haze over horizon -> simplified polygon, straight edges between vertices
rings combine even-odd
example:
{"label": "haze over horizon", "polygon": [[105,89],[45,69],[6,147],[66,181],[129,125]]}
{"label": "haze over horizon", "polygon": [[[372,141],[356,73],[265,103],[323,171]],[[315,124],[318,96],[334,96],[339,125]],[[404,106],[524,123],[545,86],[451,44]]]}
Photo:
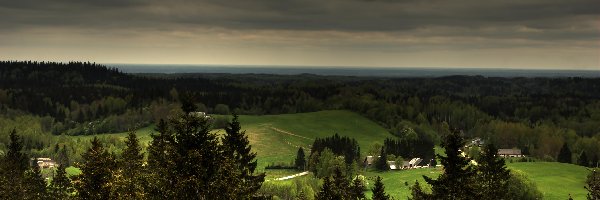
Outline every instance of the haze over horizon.
{"label": "haze over horizon", "polygon": [[562,69],[579,69],[600,70],[600,3],[594,0],[530,0],[488,1],[463,0],[453,1],[430,0],[424,1],[402,0],[338,0],[322,1],[312,0],[252,1],[218,0],[189,1],[123,0],[91,1],[61,0],[49,1],[37,0],[0,1],[0,12],[4,18],[0,22],[0,60],[87,61],[102,63],[239,65],[298,66],[338,66],[456,68]]}

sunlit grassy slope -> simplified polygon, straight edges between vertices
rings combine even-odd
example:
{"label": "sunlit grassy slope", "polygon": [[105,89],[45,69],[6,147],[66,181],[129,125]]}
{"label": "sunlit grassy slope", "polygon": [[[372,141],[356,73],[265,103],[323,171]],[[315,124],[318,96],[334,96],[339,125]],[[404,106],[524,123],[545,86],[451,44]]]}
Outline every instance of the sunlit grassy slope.
{"label": "sunlit grassy slope", "polygon": [[318,112],[294,114],[251,116],[240,116],[240,121],[243,129],[245,129],[253,148],[257,152],[259,159],[259,169],[272,162],[291,162],[295,157],[298,147],[305,147],[307,155],[314,138],[321,138],[331,136],[337,132],[340,136],[348,136],[357,140],[361,148],[361,152],[366,152],[369,146],[375,142],[383,143],[383,140],[391,135],[384,128],[373,122],[355,113],[347,111],[321,111]]}
{"label": "sunlit grassy slope", "polygon": [[[361,152],[365,153],[370,145],[375,142],[382,143],[385,138],[390,136],[386,130],[377,124],[355,113],[347,111],[319,111],[321,112],[275,115],[251,116],[244,115],[240,116],[242,128],[248,136],[253,150],[257,153],[259,165],[257,170],[262,171],[268,163],[277,162],[290,162],[294,159],[297,149],[301,146],[308,150],[315,137],[327,137],[337,133],[342,136],[347,136],[357,139],[361,148]],[[574,199],[585,199],[586,191],[583,187],[585,183],[585,179],[588,172],[585,168],[576,165],[550,162],[535,162],[531,163],[507,163],[509,169],[523,171],[535,182],[546,199],[567,199],[570,193]],[[364,175],[373,178],[377,176],[382,176],[387,192],[396,199],[406,199],[410,194],[410,187],[417,179],[424,187],[423,175],[429,176],[433,178],[437,177],[442,171],[438,169],[421,169],[385,172],[381,173],[370,171],[365,172]],[[142,142],[145,146],[151,139],[150,134],[154,132],[154,126],[149,126],[135,131]],[[268,170],[267,175],[268,179],[286,176],[297,172],[290,170]],[[68,170],[70,174],[77,174],[79,169],[74,168]],[[116,135],[125,138],[128,133],[106,134],[107,135]],[[76,136],[82,139],[91,139],[92,136]],[[444,153],[439,148],[436,153]],[[219,135],[223,133],[222,129],[218,131]],[[367,190],[367,196],[372,195]]]}

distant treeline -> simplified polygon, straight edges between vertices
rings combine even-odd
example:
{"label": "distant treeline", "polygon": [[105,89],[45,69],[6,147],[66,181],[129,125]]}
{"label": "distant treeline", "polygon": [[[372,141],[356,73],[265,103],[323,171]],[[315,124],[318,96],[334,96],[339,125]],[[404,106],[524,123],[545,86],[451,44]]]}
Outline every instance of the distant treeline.
{"label": "distant treeline", "polygon": [[[306,112],[330,109],[345,109],[355,111],[387,128],[392,133],[390,137],[412,134],[438,144],[441,136],[453,129],[463,130],[467,137],[479,137],[496,143],[501,148],[518,148],[525,149],[536,158],[555,161],[561,148],[566,142],[572,151],[573,163],[585,152],[587,157],[600,156],[600,144],[598,136],[600,129],[600,78],[501,78],[477,76],[454,76],[430,78],[385,78],[363,77],[321,76],[306,74],[296,75],[240,74],[125,74],[114,68],[87,62],[75,62],[65,63],[5,61],[0,63],[0,114],[6,119],[14,120],[21,116],[34,115],[40,128],[35,130],[20,130],[27,141],[27,134],[64,134],[77,135],[124,131],[150,124],[171,113],[177,113],[179,99],[184,97],[193,99],[201,111],[220,114],[234,113],[255,115]],[[34,141],[32,147],[39,150],[53,146],[52,142]],[[8,144],[7,131],[3,131],[0,137],[0,143]]]}

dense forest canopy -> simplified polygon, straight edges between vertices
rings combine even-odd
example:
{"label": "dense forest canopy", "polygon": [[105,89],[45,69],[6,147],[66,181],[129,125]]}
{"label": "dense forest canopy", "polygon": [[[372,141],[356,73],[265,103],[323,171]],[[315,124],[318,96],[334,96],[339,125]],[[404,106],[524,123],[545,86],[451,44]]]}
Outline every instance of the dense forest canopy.
{"label": "dense forest canopy", "polygon": [[52,62],[1,61],[0,69],[0,150],[6,150],[9,129],[16,128],[23,134],[25,149],[37,151],[43,155],[49,154],[59,139],[49,139],[51,134],[82,135],[125,131],[153,123],[170,114],[179,112],[179,98],[192,98],[199,110],[217,114],[227,114],[231,113],[256,115],[307,112],[331,109],[347,109],[361,114],[387,128],[391,137],[403,138],[414,137],[439,143],[440,137],[453,129],[463,130],[467,137],[480,137],[497,143],[500,148],[524,148],[533,156],[549,160],[555,160],[563,144],[568,143],[576,160],[584,150],[589,159],[600,156],[600,78],[532,78],[522,77],[506,78],[475,76],[462,76],[407,78],[321,76],[308,74],[292,75],[248,74],[125,74],[114,68],[87,62],[56,63]]}

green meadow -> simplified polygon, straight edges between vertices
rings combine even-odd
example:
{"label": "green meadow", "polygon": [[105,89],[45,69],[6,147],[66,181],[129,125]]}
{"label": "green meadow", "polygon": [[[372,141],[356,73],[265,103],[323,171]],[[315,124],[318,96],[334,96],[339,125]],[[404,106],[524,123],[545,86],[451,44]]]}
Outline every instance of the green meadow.
{"label": "green meadow", "polygon": [[[359,143],[362,153],[365,154],[370,145],[376,142],[383,143],[384,138],[391,136],[385,129],[376,123],[352,112],[346,111],[322,111],[318,112],[293,114],[252,116],[245,115],[239,116],[242,127],[248,136],[253,150],[257,153],[258,161],[258,171],[264,171],[267,175],[266,179],[269,180],[294,174],[299,172],[292,170],[263,170],[268,164],[277,162],[290,163],[295,157],[298,147],[304,147],[307,155],[314,138],[331,136],[336,133],[342,136],[348,136],[356,139]],[[509,170],[519,170],[527,174],[529,178],[533,180],[544,195],[545,199],[567,199],[570,193],[574,199],[584,199],[587,192],[584,188],[586,175],[590,172],[585,168],[577,165],[549,162],[534,162],[516,163],[507,163]],[[410,188],[417,180],[426,188],[422,175],[435,178],[442,172],[440,167],[408,170],[383,172],[383,173],[368,170],[362,173],[369,178],[370,186],[376,176],[381,176],[385,185],[387,193],[397,199],[404,199],[410,195]],[[153,125],[139,129],[135,132],[145,147],[151,140],[150,134],[155,133]],[[122,133],[98,135],[99,137],[112,136],[119,136],[123,141],[128,134]],[[69,174],[77,174],[81,172],[76,168],[71,167],[67,169]],[[85,141],[90,139],[94,136],[73,136]],[[292,180],[276,181],[281,184],[289,184]],[[436,153],[443,153],[443,150],[436,146]],[[222,134],[224,130],[216,130],[217,134]],[[367,196],[371,195],[370,190],[366,192]]]}

